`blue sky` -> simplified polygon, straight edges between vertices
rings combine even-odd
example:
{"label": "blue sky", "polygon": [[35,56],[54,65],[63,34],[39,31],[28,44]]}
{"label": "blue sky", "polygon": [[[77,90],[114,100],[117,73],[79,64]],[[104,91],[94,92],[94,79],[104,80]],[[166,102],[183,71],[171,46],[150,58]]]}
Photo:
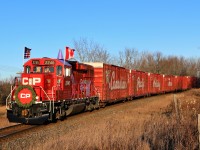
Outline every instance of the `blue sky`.
{"label": "blue sky", "polygon": [[125,48],[135,48],[139,51],[147,51],[154,52],[159,51],[166,55],[172,55],[188,57],[200,57],[200,10],[199,12],[200,1],[194,0],[189,1],[177,0],[90,0],[60,0],[56,1],[52,0],[0,0],[0,47],[1,55],[0,62],[0,79],[5,77],[14,76],[16,72],[22,69],[24,46],[31,48],[31,57],[57,57],[58,50],[62,48],[63,52],[66,45],[73,48],[73,40],[77,40],[81,38],[87,38],[96,42],[102,45],[113,55],[117,54]]}

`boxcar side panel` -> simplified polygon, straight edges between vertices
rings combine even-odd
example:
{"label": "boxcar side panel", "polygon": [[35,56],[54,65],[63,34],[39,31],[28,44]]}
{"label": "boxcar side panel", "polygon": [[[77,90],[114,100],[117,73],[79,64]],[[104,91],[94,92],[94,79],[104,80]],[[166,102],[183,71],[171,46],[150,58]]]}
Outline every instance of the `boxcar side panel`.
{"label": "boxcar side panel", "polygon": [[133,78],[134,76],[133,80],[134,78],[133,83],[134,93],[135,97],[143,96],[148,95],[148,73],[142,72],[143,71],[139,71],[135,70],[137,71],[133,71]]}

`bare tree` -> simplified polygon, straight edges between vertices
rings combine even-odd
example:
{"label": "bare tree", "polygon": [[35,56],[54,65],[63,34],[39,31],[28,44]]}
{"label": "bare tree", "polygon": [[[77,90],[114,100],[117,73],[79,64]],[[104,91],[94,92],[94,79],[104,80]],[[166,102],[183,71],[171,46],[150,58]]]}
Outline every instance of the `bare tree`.
{"label": "bare tree", "polygon": [[130,69],[134,69],[136,67],[137,63],[138,55],[138,51],[135,49],[125,48],[125,49],[124,51],[120,51],[119,54],[119,65],[126,68]]}
{"label": "bare tree", "polygon": [[74,40],[74,47],[78,55],[78,59],[83,62],[84,60],[85,62],[86,57],[89,52],[88,51],[88,44],[87,39],[80,38],[80,40],[78,41]]}
{"label": "bare tree", "polygon": [[91,39],[89,42],[89,40],[85,38],[81,38],[78,40],[74,40],[74,47],[78,55],[78,59],[82,62],[100,62],[109,63],[110,61],[110,55],[105,48],[101,45],[97,43],[92,41]]}
{"label": "bare tree", "polygon": [[5,105],[7,96],[10,94],[10,90],[11,86],[13,83],[14,77],[10,76],[10,78],[5,78],[7,79],[0,80],[0,105]]}
{"label": "bare tree", "polygon": [[154,54],[154,58],[155,68],[154,72],[157,73],[161,73],[162,72],[161,69],[162,53],[161,52],[157,52],[155,53]]}
{"label": "bare tree", "polygon": [[161,52],[160,52],[151,53],[147,51],[137,52],[139,51],[133,48],[126,48],[122,51],[119,52],[119,56],[117,57],[111,57],[107,50],[104,47],[97,43],[92,41],[93,40],[88,40],[85,38],[81,38],[78,40],[74,40],[74,46],[78,55],[78,59],[83,62],[100,62],[109,63],[124,67],[128,69],[134,69],[143,71],[148,72],[164,74],[179,75],[187,75],[196,76],[198,71],[199,73],[200,71],[200,59],[196,59],[192,58],[187,59],[183,57],[171,56],[163,56]]}

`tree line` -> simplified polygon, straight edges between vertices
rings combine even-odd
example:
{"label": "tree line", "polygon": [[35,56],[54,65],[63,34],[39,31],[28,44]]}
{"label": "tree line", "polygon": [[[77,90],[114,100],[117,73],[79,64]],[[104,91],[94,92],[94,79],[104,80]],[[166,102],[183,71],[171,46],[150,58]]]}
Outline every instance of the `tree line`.
{"label": "tree line", "polygon": [[6,103],[6,99],[9,94],[10,94],[11,90],[11,85],[13,84],[14,78],[15,77],[10,77],[10,78],[2,80],[0,80],[0,105],[5,105]]}
{"label": "tree line", "polygon": [[81,38],[78,40],[74,40],[74,47],[76,51],[77,55],[77,59],[81,62],[102,62],[112,64],[130,69],[140,70],[142,71],[154,73],[165,74],[175,75],[190,76],[197,76],[198,72],[200,69],[200,58],[186,58],[182,56],[164,56],[160,51],[152,53],[147,51],[138,51],[137,49],[131,48],[126,48],[123,50],[119,51],[118,56],[111,56],[111,54],[101,45],[93,41],[89,40],[85,38]]}

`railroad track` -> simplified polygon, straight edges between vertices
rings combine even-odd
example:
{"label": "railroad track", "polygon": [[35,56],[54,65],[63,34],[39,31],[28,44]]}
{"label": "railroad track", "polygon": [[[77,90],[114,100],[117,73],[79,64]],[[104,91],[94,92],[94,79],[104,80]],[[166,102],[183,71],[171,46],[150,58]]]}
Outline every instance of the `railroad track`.
{"label": "railroad track", "polygon": [[29,125],[20,124],[16,125],[3,128],[0,129],[0,141],[3,139],[8,138],[13,135],[15,135],[25,131],[29,130],[38,126],[39,125]]}

